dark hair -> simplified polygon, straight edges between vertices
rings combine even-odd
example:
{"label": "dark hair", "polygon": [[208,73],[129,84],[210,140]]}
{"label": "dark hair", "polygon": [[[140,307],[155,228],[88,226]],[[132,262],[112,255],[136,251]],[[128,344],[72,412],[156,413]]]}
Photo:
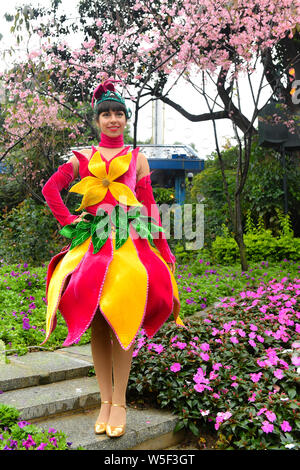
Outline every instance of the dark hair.
{"label": "dark hair", "polygon": [[98,120],[100,115],[102,112],[115,111],[123,111],[125,115],[125,116],[127,120],[126,113],[126,106],[121,103],[117,101],[112,100],[108,100],[102,102],[97,105],[96,104],[95,112],[95,116],[96,120]]}

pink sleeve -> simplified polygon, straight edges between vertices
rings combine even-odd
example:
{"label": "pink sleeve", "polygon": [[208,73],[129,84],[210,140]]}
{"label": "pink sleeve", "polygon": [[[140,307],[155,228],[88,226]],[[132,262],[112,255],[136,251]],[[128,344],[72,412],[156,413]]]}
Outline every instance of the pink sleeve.
{"label": "pink sleeve", "polygon": [[64,226],[73,222],[79,215],[72,215],[64,204],[60,194],[60,192],[63,188],[67,188],[74,179],[73,165],[71,161],[63,164],[59,166],[57,171],[50,177],[42,189],[42,193],[45,198],[48,205],[54,216],[61,225]]}
{"label": "pink sleeve", "polygon": [[[150,175],[152,172],[140,179],[135,188],[136,194],[137,199],[143,204],[146,209],[146,215],[153,217],[157,221],[157,225],[162,226],[161,220],[158,208],[155,201],[152,188]],[[157,232],[159,237],[153,237],[153,242],[159,251],[161,255],[167,263],[176,263],[176,257],[172,253],[170,249],[164,232]]]}

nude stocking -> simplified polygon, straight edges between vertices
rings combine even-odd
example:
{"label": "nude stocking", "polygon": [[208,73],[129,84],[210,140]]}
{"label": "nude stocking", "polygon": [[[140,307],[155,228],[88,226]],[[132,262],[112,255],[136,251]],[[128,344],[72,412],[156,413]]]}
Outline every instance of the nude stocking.
{"label": "nude stocking", "polygon": [[[100,391],[101,400],[107,400],[113,403],[122,404],[126,404],[126,391],[131,367],[134,344],[126,351],[121,347],[113,331],[101,313],[97,310],[96,314],[91,325],[91,344],[94,366]],[[97,421],[102,422],[107,422],[113,426],[126,423],[126,410],[121,407],[112,407],[108,404],[102,404]],[[112,391],[112,378],[113,376],[114,388]]]}

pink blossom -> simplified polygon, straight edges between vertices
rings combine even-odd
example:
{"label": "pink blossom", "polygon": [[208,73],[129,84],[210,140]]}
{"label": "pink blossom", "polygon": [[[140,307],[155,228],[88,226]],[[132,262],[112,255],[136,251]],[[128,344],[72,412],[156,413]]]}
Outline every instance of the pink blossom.
{"label": "pink blossom", "polygon": [[187,343],[183,342],[176,342],[178,343],[174,343],[173,346],[176,346],[180,349],[185,349],[185,348],[187,345]]}
{"label": "pink blossom", "polygon": [[260,379],[262,375],[262,372],[258,372],[260,373],[255,374],[257,373],[250,373],[251,380],[255,383],[259,382]]}
{"label": "pink blossom", "polygon": [[200,346],[200,347],[203,351],[207,351],[211,348],[210,347],[208,343],[202,343]]}
{"label": "pink blossom", "polygon": [[254,402],[256,398],[256,394],[254,391],[252,394],[248,399],[248,401],[253,402]]}
{"label": "pink blossom", "polygon": [[200,355],[203,360],[204,361],[208,361],[210,357],[209,356],[207,353],[200,353]]}
{"label": "pink blossom", "polygon": [[255,348],[256,346],[256,344],[252,339],[248,341],[251,346]]}
{"label": "pink blossom", "polygon": [[276,369],[274,372],[274,376],[278,379],[282,379],[284,376],[283,371],[280,369]]}
{"label": "pink blossom", "polygon": [[270,422],[274,422],[276,419],[276,414],[274,412],[267,410],[266,412],[265,410],[265,414],[268,419]]}
{"label": "pink blossom", "polygon": [[181,370],[181,364],[179,363],[175,363],[171,365],[170,370],[173,372],[179,372],[177,371]]}
{"label": "pink blossom", "polygon": [[261,367],[265,367],[267,365],[265,361],[261,361],[260,359],[256,359],[258,360],[256,361],[259,366]]}
{"label": "pink blossom", "polygon": [[257,412],[257,416],[259,416],[266,411],[267,411],[267,408],[262,408]]}
{"label": "pink blossom", "polygon": [[274,432],[273,431],[274,427],[273,424],[272,424],[268,421],[264,421],[262,424],[262,425],[261,429],[266,433]]}
{"label": "pink blossom", "polygon": [[230,341],[235,344],[239,343],[238,339],[236,337],[232,336],[231,338],[230,336]]}
{"label": "pink blossom", "polygon": [[264,342],[264,338],[262,336],[258,335],[256,337],[257,341],[261,342],[262,344]]}
{"label": "pink blossom", "polygon": [[291,358],[292,363],[297,367],[300,366],[300,357],[294,356]]}
{"label": "pink blossom", "polygon": [[288,432],[292,430],[292,429],[288,421],[283,421],[280,426],[281,426],[281,428],[284,432]]}

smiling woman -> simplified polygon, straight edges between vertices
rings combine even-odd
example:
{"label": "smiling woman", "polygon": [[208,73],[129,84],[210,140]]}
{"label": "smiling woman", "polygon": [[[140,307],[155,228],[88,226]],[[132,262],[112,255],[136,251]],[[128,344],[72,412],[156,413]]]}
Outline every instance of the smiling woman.
{"label": "smiling woman", "polygon": [[[174,275],[175,267],[175,257],[171,252],[166,239],[152,191],[149,165],[146,157],[136,148],[124,147],[123,133],[130,113],[123,99],[115,90],[113,81],[108,80],[96,88],[92,102],[94,106],[97,125],[101,131],[101,140],[99,146],[79,152],[73,150],[74,156],[53,175],[43,188],[43,193],[53,214],[64,227],[60,232],[72,240],[71,244],[51,260],[48,267],[46,289],[47,303],[46,342],[56,325],[56,311],[60,311],[68,327],[68,335],[63,345],[68,346],[78,341],[84,332],[91,326],[91,342],[93,358],[101,395],[102,404],[95,428],[96,435],[106,432],[110,437],[122,435],[125,431],[126,391],[135,340],[140,329],[144,329],[148,337],[152,337],[173,313],[176,325],[185,327],[179,316],[180,303],[177,285]],[[59,191],[70,184],[78,175],[82,179],[69,190],[82,196],[81,203],[76,211],[87,210],[79,216],[71,215],[59,197]],[[112,371],[114,379],[114,391],[112,387]]]}

